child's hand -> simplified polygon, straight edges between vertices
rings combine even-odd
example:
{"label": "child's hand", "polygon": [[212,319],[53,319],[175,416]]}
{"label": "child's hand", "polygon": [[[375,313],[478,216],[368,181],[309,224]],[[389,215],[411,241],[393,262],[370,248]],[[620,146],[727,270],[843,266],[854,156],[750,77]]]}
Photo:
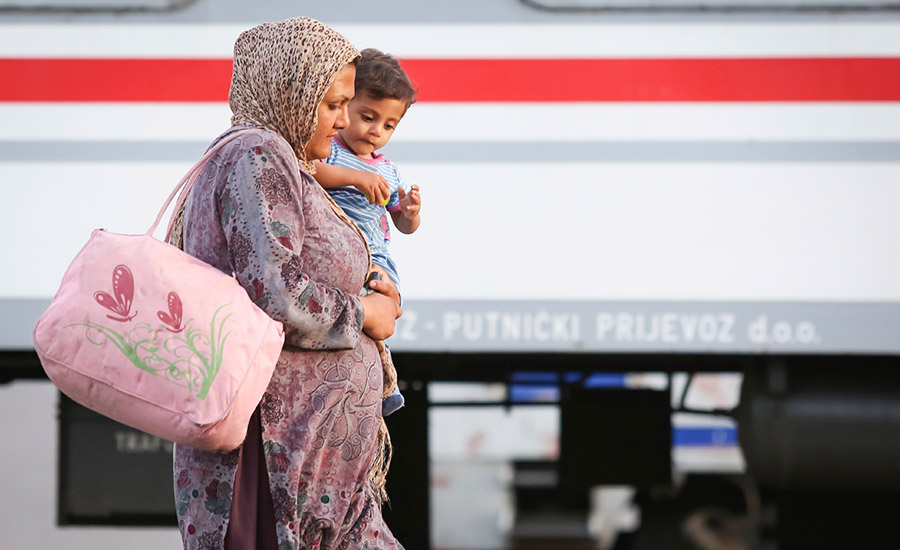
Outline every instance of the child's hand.
{"label": "child's hand", "polygon": [[356,171],[356,180],[353,184],[354,187],[365,194],[371,204],[385,204],[389,198],[390,192],[390,186],[386,179],[376,173],[372,172]]}
{"label": "child's hand", "polygon": [[412,185],[408,193],[402,188],[398,189],[398,193],[400,201],[401,215],[406,219],[411,221],[418,217],[421,206],[421,199],[418,185]]}

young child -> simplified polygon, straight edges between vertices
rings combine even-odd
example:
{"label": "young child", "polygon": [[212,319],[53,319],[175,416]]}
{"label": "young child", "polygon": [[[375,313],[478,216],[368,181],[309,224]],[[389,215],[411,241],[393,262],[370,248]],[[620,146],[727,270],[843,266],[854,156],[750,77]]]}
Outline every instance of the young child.
{"label": "young child", "polygon": [[[315,178],[350,218],[354,220],[366,237],[371,251],[373,267],[383,278],[389,278],[399,287],[397,271],[388,249],[391,236],[386,214],[390,212],[394,226],[402,233],[411,234],[419,227],[421,200],[417,184],[407,187],[399,176],[396,166],[377,151],[385,146],[410,105],[416,101],[416,91],[397,59],[378,50],[370,48],[362,51],[356,68],[355,95],[349,105],[349,125],[340,131],[333,143],[331,155],[322,163],[317,164]],[[390,415],[405,403],[398,389],[382,403],[383,415]]]}

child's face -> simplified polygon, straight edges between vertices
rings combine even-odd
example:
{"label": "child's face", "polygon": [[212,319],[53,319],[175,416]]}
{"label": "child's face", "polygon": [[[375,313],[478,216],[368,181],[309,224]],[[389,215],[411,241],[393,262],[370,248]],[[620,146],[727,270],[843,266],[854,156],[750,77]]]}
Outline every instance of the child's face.
{"label": "child's face", "polygon": [[390,98],[374,99],[363,92],[354,97],[349,106],[349,126],[340,130],[339,135],[344,144],[355,154],[360,157],[371,158],[372,153],[387,144],[397,125],[405,113],[407,106],[404,101]]}

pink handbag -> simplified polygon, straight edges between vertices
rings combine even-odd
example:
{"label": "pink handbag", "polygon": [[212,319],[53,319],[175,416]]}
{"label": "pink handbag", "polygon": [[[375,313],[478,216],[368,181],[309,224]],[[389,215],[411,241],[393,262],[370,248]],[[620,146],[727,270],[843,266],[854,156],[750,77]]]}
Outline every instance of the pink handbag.
{"label": "pink handbag", "polygon": [[270,380],[284,342],[283,326],[255,305],[233,277],[152,236],[170,203],[184,185],[176,213],[208,159],[230,140],[248,131],[243,129],[222,139],[190,170],[167,199],[150,229],[143,235],[121,235],[97,229],[67,269],[57,293],[33,332],[35,349],[48,376],[61,391],[80,404],[117,421],[171,441],[204,450],[227,451],[237,448],[244,440],[249,421]]}

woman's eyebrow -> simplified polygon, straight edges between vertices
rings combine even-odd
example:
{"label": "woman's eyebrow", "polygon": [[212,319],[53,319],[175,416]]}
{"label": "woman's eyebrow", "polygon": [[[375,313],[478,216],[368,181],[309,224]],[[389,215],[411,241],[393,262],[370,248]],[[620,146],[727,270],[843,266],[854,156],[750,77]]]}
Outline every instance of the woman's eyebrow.
{"label": "woman's eyebrow", "polygon": [[327,96],[324,99],[324,101],[331,102],[342,102],[351,100],[354,96],[349,96],[346,94],[337,94],[339,95]]}

